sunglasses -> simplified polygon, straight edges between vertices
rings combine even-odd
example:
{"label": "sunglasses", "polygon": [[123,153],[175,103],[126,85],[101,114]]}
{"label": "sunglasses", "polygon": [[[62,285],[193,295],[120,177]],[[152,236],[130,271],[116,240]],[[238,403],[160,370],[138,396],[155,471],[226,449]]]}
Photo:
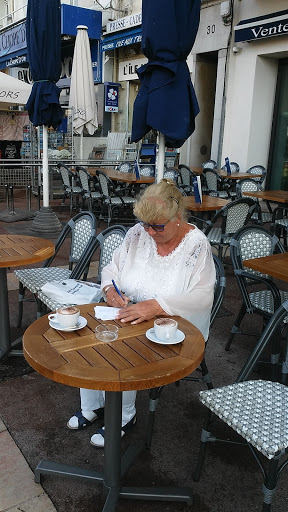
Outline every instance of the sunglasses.
{"label": "sunglasses", "polygon": [[139,224],[146,230],[144,231],[148,231],[150,227],[156,232],[163,232],[165,227],[168,223],[169,221],[165,224],[152,224],[146,223],[142,221],[139,221]]}

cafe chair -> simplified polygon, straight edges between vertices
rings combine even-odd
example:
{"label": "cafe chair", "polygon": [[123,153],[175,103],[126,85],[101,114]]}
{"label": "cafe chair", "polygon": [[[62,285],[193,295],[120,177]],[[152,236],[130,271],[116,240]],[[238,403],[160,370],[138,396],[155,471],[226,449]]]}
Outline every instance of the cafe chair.
{"label": "cafe chair", "polygon": [[72,213],[74,198],[77,202],[80,196],[82,196],[83,190],[78,184],[77,176],[65,165],[61,163],[57,164],[58,171],[61,177],[64,191],[62,202],[60,208],[60,212],[61,214],[62,208],[65,204],[66,197],[69,197],[69,206],[70,218]]}
{"label": "cafe chair", "polygon": [[[223,264],[217,256],[213,254],[213,258],[216,272],[216,279],[214,289],[214,298],[210,316],[210,331],[219,310],[223,302],[226,288],[226,278]],[[151,446],[155,419],[156,408],[164,386],[160,387],[150,389],[149,394],[149,412],[148,423],[146,432],[145,445],[148,450]],[[199,369],[201,371],[201,375],[197,377],[196,372],[180,380],[183,380],[197,382],[204,382],[208,389],[213,389],[213,384],[211,375],[209,372],[204,356]],[[207,348],[208,339],[205,343]],[[175,383],[179,386],[179,381]]]}
{"label": "cafe chair", "polygon": [[274,209],[272,216],[271,227],[271,231],[275,233],[276,233],[279,238],[283,238],[283,242],[286,250],[288,250],[288,210],[287,206],[279,206]]}
{"label": "cafe chair", "polygon": [[99,190],[95,190],[95,187],[93,178],[86,169],[78,165],[76,168],[77,175],[83,191],[82,194],[82,202],[81,209],[83,210],[85,206],[87,200],[89,212],[92,212],[93,208],[93,204],[98,202],[101,200],[102,196]]}
{"label": "cafe chair", "polygon": [[206,161],[201,164],[203,168],[217,169],[217,165],[216,161],[211,159],[211,160]]}
{"label": "cafe chair", "polygon": [[139,166],[139,170],[140,176],[146,176],[144,177],[154,176],[155,174],[155,170],[153,166],[151,165],[142,165],[140,164]]}
{"label": "cafe chair", "polygon": [[[238,163],[236,162],[231,161],[230,164],[231,173],[236,173],[240,171],[240,167]],[[226,164],[221,167],[221,170],[225,170],[223,171],[227,172],[227,168]]]}
{"label": "cafe chair", "polygon": [[100,187],[102,195],[102,203],[101,208],[100,219],[103,218],[104,210],[107,209],[107,222],[109,227],[113,216],[113,212],[116,210],[123,209],[126,214],[129,208],[131,210],[132,205],[136,202],[136,198],[128,195],[123,196],[118,193],[114,184],[112,180],[104,173],[100,170],[96,170],[96,174]]}
{"label": "cafe chair", "polygon": [[[257,344],[234,383],[223,387],[200,392],[200,400],[207,409],[203,429],[202,428],[200,450],[193,476],[194,481],[199,481],[205,458],[207,443],[213,442],[228,443],[229,451],[233,456],[236,464],[240,446],[249,448],[252,460],[256,461],[261,471],[264,482],[262,488],[263,495],[262,512],[270,512],[279,475],[288,463],[287,455],[288,451],[288,387],[282,384],[266,380],[247,380],[265,348],[277,334],[288,314],[288,301],[285,301],[275,312],[271,317]],[[218,437],[221,421],[225,431],[225,436]],[[233,452],[231,446],[235,443],[238,447],[238,451]],[[242,503],[243,509],[248,510],[250,505]],[[217,471],[212,474],[217,477]],[[245,484],[244,486],[244,498],[245,500]],[[245,473],[242,478],[245,482]],[[217,429],[212,427],[217,425]]]}
{"label": "cafe chair", "polygon": [[[126,234],[127,230],[123,225],[115,225],[107,228],[92,240],[68,278],[73,279],[80,280],[96,251],[99,250],[99,262],[96,282],[100,285],[101,279],[101,273],[103,268],[111,261],[113,253],[122,243]],[[45,309],[55,311],[57,308],[71,305],[72,304],[61,303],[52,299],[40,290],[38,293],[38,300],[44,305]]]}
{"label": "cafe chair", "polygon": [[[242,303],[225,347],[226,350],[229,350],[235,335],[238,334],[247,334],[240,330],[240,325],[243,319],[246,314],[257,314],[262,316],[264,325],[269,320],[281,303],[288,299],[288,293],[279,289],[270,277],[261,273],[248,268],[243,265],[243,261],[247,260],[285,252],[285,250],[283,246],[275,235],[263,227],[254,225],[247,225],[242,228],[232,237],[230,245],[230,253],[235,277],[242,296]],[[278,354],[276,353],[271,358],[272,362],[277,363]],[[284,321],[288,323],[288,316]]]}
{"label": "cafe chair", "polygon": [[182,193],[185,192],[185,195],[192,195],[194,194],[193,183],[193,178],[197,176],[196,175],[189,167],[184,164],[180,164],[178,167],[178,177],[177,182],[178,186],[182,192]]}
{"label": "cafe chair", "polygon": [[165,170],[164,168],[163,178],[166,179],[173,180],[171,181],[177,182],[178,175],[178,171],[177,171],[174,169],[170,168],[166,168]]}
{"label": "cafe chair", "polygon": [[129,173],[133,173],[134,171],[134,166],[132,162],[124,162],[118,165],[117,169],[119,172]]}
{"label": "cafe chair", "polygon": [[[66,279],[70,278],[73,268],[77,264],[86,248],[96,236],[96,220],[94,214],[87,212],[80,212],[70,220],[63,228],[56,242],[54,255],[45,261],[42,267],[21,269],[13,271],[19,282],[18,303],[18,319],[17,324],[19,328],[22,322],[23,310],[23,305],[25,301],[36,301],[37,305],[37,317],[41,316],[41,304],[38,300],[37,293],[43,285],[50,281]],[[67,263],[68,269],[63,266],[51,266],[55,262],[55,258],[61,256],[61,247],[65,241],[70,241],[70,246],[69,255]],[[26,290],[33,294],[33,298],[25,298]],[[89,266],[84,269],[84,278],[87,277]]]}
{"label": "cafe chair", "polygon": [[[251,174],[252,179],[253,179],[261,185],[264,181],[266,177],[267,172],[264,166],[260,165],[254,165],[247,170],[246,173]],[[253,174],[258,174],[256,175],[262,174],[262,176],[257,176],[253,177]]]}
{"label": "cafe chair", "polygon": [[271,223],[272,219],[272,213],[268,212],[263,212],[260,205],[259,199],[255,197],[247,195],[248,194],[243,195],[243,192],[255,192],[263,190],[260,183],[251,178],[246,178],[238,181],[236,185],[236,197],[239,199],[247,197],[251,197],[251,199],[255,201],[256,205],[256,211],[252,214],[251,220],[259,224]]}
{"label": "cafe chair", "polygon": [[236,231],[249,222],[256,208],[256,203],[250,198],[243,198],[230,202],[221,208],[214,216],[211,220],[200,219],[201,222],[205,224],[206,228],[202,229],[206,235],[211,245],[217,249],[219,258],[222,260],[225,256],[227,250],[230,246],[230,242],[232,237]]}
{"label": "cafe chair", "polygon": [[225,181],[218,173],[218,172],[213,169],[208,168],[204,168],[202,173],[205,189],[207,194],[214,197],[218,197],[224,199],[230,199],[231,197],[230,192],[229,194],[229,189]]}

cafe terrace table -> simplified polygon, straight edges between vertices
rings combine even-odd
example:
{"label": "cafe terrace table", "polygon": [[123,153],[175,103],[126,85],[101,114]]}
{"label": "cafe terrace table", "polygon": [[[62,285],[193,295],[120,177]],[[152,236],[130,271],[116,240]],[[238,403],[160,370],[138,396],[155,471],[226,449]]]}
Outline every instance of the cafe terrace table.
{"label": "cafe terrace table", "polygon": [[[252,174],[244,172],[237,172],[229,174],[225,171],[221,169],[212,169],[215,171],[222,177],[226,179],[238,180],[240,179],[249,178],[262,177],[262,173],[256,174]],[[192,165],[191,170],[196,173],[194,174],[201,175],[203,172],[204,168],[202,167],[193,167]]]}
{"label": "cafe terrace table", "polygon": [[88,167],[87,170],[91,176],[95,176],[97,170],[99,170],[106,174],[112,181],[120,181],[125,183],[142,184],[151,184],[155,182],[155,177],[151,176],[140,176],[140,179],[137,178],[135,173],[121,172],[113,169],[103,168],[92,168]]}
{"label": "cafe terrace table", "polygon": [[203,337],[199,330],[189,322],[180,317],[173,317],[178,321],[179,327],[186,335],[182,343],[168,346],[154,343],[148,340],[144,333],[155,324],[152,320],[136,325],[126,325],[116,321],[119,327],[119,338],[109,343],[98,341],[95,337],[94,330],[99,323],[94,317],[94,304],[79,306],[81,315],[87,319],[87,326],[77,331],[71,332],[58,331],[49,327],[47,315],[36,320],[25,332],[23,338],[23,349],[25,357],[29,363],[37,372],[54,381],[71,386],[105,390],[105,431],[104,468],[103,472],[82,468],[45,460],[40,461],[35,471],[35,481],[39,483],[41,474],[53,474],[59,476],[67,476],[90,482],[102,482],[108,494],[103,512],[114,512],[119,497],[134,499],[181,501],[192,504],[192,492],[191,488],[161,487],[122,487],[121,479],[135,459],[145,447],[144,441],[139,441],[129,446],[121,460],[121,436],[122,390],[140,390],[158,387],[178,380],[194,371],[203,359],[205,344]]}
{"label": "cafe terrace table", "polygon": [[201,212],[205,212],[209,211],[218,210],[230,202],[229,200],[202,194],[202,203],[200,204],[195,202],[195,196],[187,196],[183,197],[185,208],[192,211]]}
{"label": "cafe terrace table", "polygon": [[8,298],[7,275],[7,268],[30,264],[45,260],[52,256],[56,250],[52,241],[37,237],[30,236],[12,235],[0,235],[0,334],[0,360],[11,352],[14,355],[22,355],[22,351],[15,350],[11,351],[13,344],[10,339],[10,331],[9,308]]}
{"label": "cafe terrace table", "polygon": [[246,260],[242,261],[244,266],[268,275],[275,278],[288,282],[288,252],[283,253],[275,254],[263,257]]}
{"label": "cafe terrace table", "polygon": [[243,192],[243,195],[247,195],[252,197],[256,197],[265,201],[277,202],[279,204],[283,204],[288,203],[288,191],[280,190],[265,190],[263,191]]}

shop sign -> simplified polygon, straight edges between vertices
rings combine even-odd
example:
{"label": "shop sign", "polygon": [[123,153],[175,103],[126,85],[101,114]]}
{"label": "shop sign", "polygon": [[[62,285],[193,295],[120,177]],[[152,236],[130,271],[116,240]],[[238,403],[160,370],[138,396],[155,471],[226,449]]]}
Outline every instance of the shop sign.
{"label": "shop sign", "polygon": [[26,38],[26,23],[24,22],[2,33],[0,37],[0,57],[6,55],[16,52],[27,47]]}
{"label": "shop sign", "polygon": [[116,84],[108,82],[110,83],[105,83],[105,112],[118,112],[118,102],[119,84]]}
{"label": "shop sign", "polygon": [[138,79],[137,70],[137,69],[148,62],[147,58],[143,58],[139,59],[134,59],[132,60],[119,62],[119,73],[118,75],[119,81],[123,81],[132,80]]}
{"label": "shop sign", "polygon": [[142,24],[142,13],[140,12],[141,13],[132,14],[129,16],[117,19],[106,24],[106,32],[108,33],[120,31],[129,29]]}
{"label": "shop sign", "polygon": [[112,50],[118,48],[124,47],[132,44],[141,43],[142,38],[142,34],[137,34],[135,35],[126,35],[126,37],[121,38],[111,41],[111,40],[106,42],[104,41],[101,46],[102,51]]}
{"label": "shop sign", "polygon": [[235,42],[251,41],[256,40],[277,36],[288,35],[288,10],[278,12],[264,16],[243,20],[234,28],[235,34]]}

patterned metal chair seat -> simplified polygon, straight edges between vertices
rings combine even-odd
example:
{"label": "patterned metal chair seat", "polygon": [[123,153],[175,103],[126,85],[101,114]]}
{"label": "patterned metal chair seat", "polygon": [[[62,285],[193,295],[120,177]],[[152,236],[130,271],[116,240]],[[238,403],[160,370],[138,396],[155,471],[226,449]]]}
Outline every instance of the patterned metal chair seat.
{"label": "patterned metal chair seat", "polygon": [[[68,279],[72,272],[73,267],[80,259],[86,247],[96,235],[96,220],[94,215],[89,212],[81,212],[67,222],[57,240],[55,246],[55,252],[53,256],[44,262],[42,267],[15,270],[14,273],[19,281],[19,305],[18,326],[21,325],[23,310],[23,303],[27,300],[32,300],[25,298],[26,288],[34,295],[33,300],[36,300],[37,306],[37,316],[41,315],[41,305],[38,301],[36,294],[45,283],[54,280]],[[58,254],[64,242],[70,236],[70,251],[67,266],[70,268],[60,267],[52,267],[51,265],[55,258]],[[88,272],[88,267],[85,272],[86,276]]]}
{"label": "patterned metal chair seat", "polygon": [[[246,313],[251,314],[253,313],[261,315],[266,322],[273,315],[275,310],[287,299],[287,293],[279,289],[270,277],[259,272],[249,269],[242,264],[244,260],[266,256],[276,253],[286,252],[284,248],[277,237],[263,227],[255,225],[247,225],[238,231],[233,237],[230,244],[230,253],[235,276],[242,296],[242,304],[233,326],[228,340],[225,349],[229,350],[235,335],[241,333],[240,326],[243,319]],[[284,322],[287,323],[287,317]]]}
{"label": "patterned metal chair seat", "polygon": [[[78,267],[76,266],[70,276],[71,279],[79,279],[83,268],[86,264],[85,257],[87,257],[90,261],[97,248],[100,247],[99,266],[98,265],[97,283],[101,283],[101,273],[103,268],[111,261],[113,253],[121,244],[127,231],[125,227],[121,225],[116,225],[106,229],[95,238],[95,243],[90,248],[89,253],[85,256],[84,254],[81,262],[80,260]],[[48,296],[40,290],[38,292],[38,300],[45,305],[48,309],[53,311],[60,307],[71,305],[73,304],[61,303],[48,297]]]}
{"label": "patterned metal chair seat", "polygon": [[257,381],[253,380],[230,385],[220,388],[210,390],[200,391],[200,401],[214,413],[231,427],[249,443],[250,443],[267,458],[271,459],[282,450],[288,448],[288,414],[283,414],[283,411],[288,411],[288,390],[287,386],[274,382],[259,380]]}
{"label": "patterned metal chair seat", "polygon": [[[232,201],[220,209],[210,221],[203,221],[207,226],[204,231],[212,246],[217,246],[219,258],[222,259],[223,255],[223,249],[229,247],[231,239],[235,232],[249,221],[256,207],[255,202],[249,198],[244,198],[236,201]],[[217,226],[219,219],[221,220],[221,227]]]}
{"label": "patterned metal chair seat", "polygon": [[[233,444],[249,447],[261,471],[264,480],[262,489],[263,495],[262,511],[269,512],[271,507],[279,475],[287,464],[288,442],[288,387],[282,383],[266,380],[247,380],[266,347],[270,344],[278,333],[288,310],[288,300],[281,305],[270,319],[256,345],[237,378],[235,383],[224,387],[200,392],[200,400],[206,407],[206,416],[201,435],[201,444],[197,463],[193,473],[193,479],[198,482],[204,463],[207,442],[221,442],[222,447],[225,442],[229,443],[230,449]],[[219,437],[213,433],[217,417],[242,437],[242,443],[238,438],[234,440],[229,431]],[[268,459],[268,468],[267,461],[263,461],[263,456]],[[248,504],[243,509],[250,509]]]}

